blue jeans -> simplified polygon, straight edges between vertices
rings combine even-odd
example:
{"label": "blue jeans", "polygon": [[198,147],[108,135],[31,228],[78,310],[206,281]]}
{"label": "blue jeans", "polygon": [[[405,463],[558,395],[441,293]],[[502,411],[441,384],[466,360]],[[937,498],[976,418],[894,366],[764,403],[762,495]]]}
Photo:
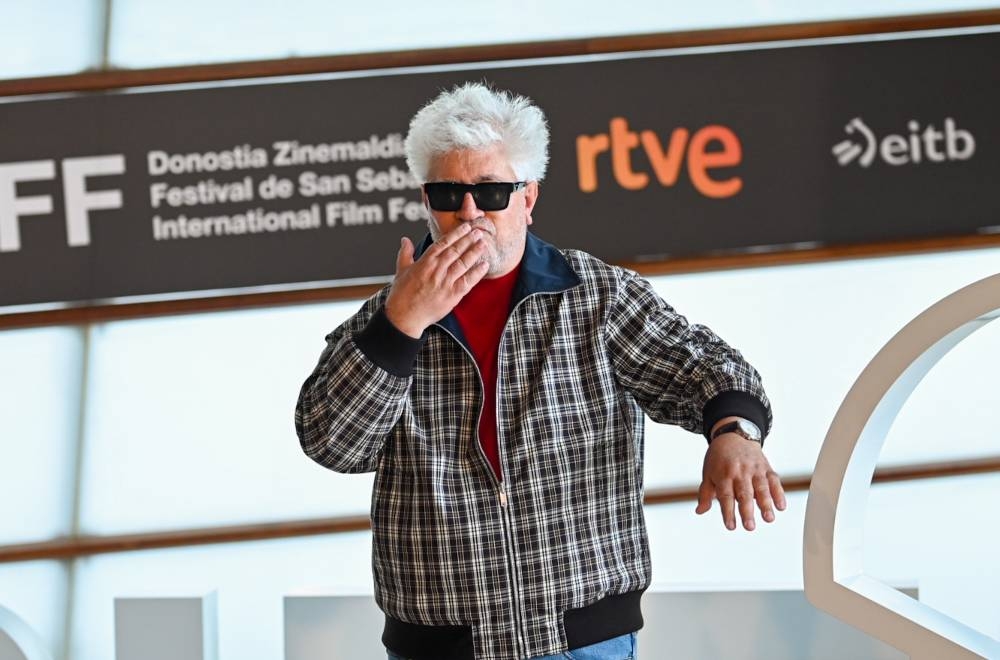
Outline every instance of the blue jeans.
{"label": "blue jeans", "polygon": [[[564,653],[553,655],[539,656],[531,660],[633,660],[637,657],[636,652],[636,633],[630,633],[588,646],[571,650]],[[388,660],[406,660],[404,659],[388,650]]]}

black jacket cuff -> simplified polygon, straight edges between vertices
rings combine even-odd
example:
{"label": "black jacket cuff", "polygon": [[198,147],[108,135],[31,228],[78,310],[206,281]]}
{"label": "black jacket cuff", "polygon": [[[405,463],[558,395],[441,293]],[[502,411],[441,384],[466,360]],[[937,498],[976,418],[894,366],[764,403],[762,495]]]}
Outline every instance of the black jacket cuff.
{"label": "black jacket cuff", "polygon": [[726,391],[715,396],[706,404],[703,410],[703,435],[710,441],[710,431],[719,420],[731,416],[738,416],[754,423],[761,431],[764,438],[769,431],[767,409],[761,401],[752,395],[742,391]]}
{"label": "black jacket cuff", "polygon": [[369,320],[365,328],[354,335],[354,343],[375,364],[391,374],[402,377],[412,376],[417,355],[425,342],[426,334],[418,339],[409,336],[397,329],[387,317],[383,308],[378,309]]}

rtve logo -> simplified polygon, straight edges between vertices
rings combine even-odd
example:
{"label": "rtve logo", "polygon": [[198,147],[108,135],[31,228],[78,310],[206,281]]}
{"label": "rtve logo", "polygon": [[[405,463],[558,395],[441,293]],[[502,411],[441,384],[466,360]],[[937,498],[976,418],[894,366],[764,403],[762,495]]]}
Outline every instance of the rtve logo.
{"label": "rtve logo", "polygon": [[832,148],[832,152],[842,167],[856,160],[865,169],[871,165],[877,154],[889,165],[898,166],[909,164],[918,164],[923,160],[939,162],[970,159],[975,153],[976,144],[973,135],[967,130],[957,128],[954,119],[949,117],[944,120],[944,131],[937,130],[933,124],[928,124],[922,131],[918,122],[914,120],[908,122],[909,135],[891,134],[879,139],[860,117],[855,117],[845,127],[845,132],[855,137],[841,141]]}
{"label": "rtve logo", "polygon": [[726,198],[737,194],[742,189],[743,181],[738,175],[714,180],[708,171],[715,168],[729,168],[740,164],[742,156],[741,143],[732,130],[722,125],[707,125],[690,135],[685,127],[674,128],[665,151],[659,136],[651,130],[644,130],[638,133],[630,131],[625,118],[616,117],[610,120],[609,134],[579,135],[576,140],[579,189],[586,193],[594,192],[598,187],[597,162],[599,155],[610,150],[612,171],[617,184],[628,190],[639,190],[649,186],[649,173],[633,171],[631,152],[641,144],[658,182],[665,187],[674,187],[686,156],[688,174],[694,188],[704,196],[712,198]]}

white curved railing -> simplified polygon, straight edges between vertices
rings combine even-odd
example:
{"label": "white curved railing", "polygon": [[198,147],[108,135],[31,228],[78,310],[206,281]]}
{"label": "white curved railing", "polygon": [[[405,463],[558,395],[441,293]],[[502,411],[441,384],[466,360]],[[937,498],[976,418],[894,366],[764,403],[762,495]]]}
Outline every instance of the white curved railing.
{"label": "white curved railing", "polygon": [[915,660],[982,658],[1000,658],[999,642],[863,573],[863,530],[869,487],[885,438],[896,416],[917,385],[938,361],[971,333],[1000,316],[1000,273],[962,288],[927,309],[898,332],[871,361],[854,384],[834,418],[819,455],[811,483],[804,526],[803,559],[806,596],[815,606],[909,654]]}
{"label": "white curved railing", "polygon": [[52,660],[52,657],[46,649],[41,639],[28,624],[12,611],[0,605],[0,659],[7,660]]}

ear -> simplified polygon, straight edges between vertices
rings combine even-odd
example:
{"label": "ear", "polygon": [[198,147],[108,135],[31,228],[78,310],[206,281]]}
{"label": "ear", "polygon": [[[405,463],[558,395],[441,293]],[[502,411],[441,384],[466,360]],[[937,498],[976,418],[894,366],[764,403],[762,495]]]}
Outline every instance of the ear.
{"label": "ear", "polygon": [[529,181],[525,190],[525,200],[526,222],[527,226],[533,224],[532,211],[537,201],[540,192],[539,183],[536,181]]}

